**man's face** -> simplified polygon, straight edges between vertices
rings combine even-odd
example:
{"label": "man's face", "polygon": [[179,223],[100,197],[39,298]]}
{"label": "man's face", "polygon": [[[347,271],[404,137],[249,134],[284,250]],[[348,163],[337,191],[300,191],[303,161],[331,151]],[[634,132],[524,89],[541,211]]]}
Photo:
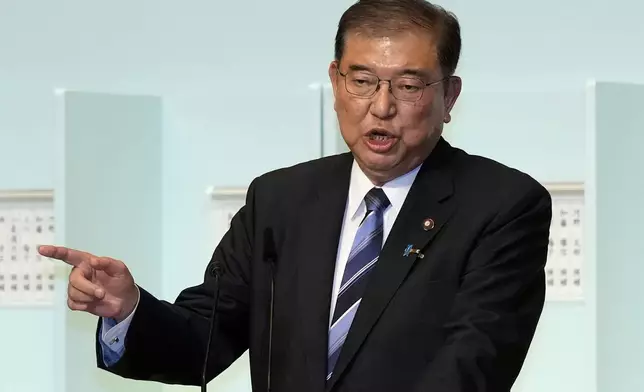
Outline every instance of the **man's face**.
{"label": "man's face", "polygon": [[[427,87],[423,85],[444,79],[438,60],[435,43],[428,33],[409,31],[376,38],[360,34],[349,34],[346,39],[343,57],[340,62],[333,61],[328,69],[333,86],[335,98],[335,107],[342,135],[360,166],[375,184],[380,184],[402,175],[415,167],[425,159],[441,135],[443,124],[450,121],[450,112],[460,92],[460,78],[452,77],[446,82],[440,82]],[[368,86],[377,87],[377,77],[381,78],[379,89],[370,97],[356,96],[356,92],[369,90]],[[400,77],[399,82],[392,82],[391,92],[387,81]],[[423,95],[417,100],[413,100],[421,91]],[[412,98],[411,102],[399,98]],[[345,83],[353,93],[346,90]]]}

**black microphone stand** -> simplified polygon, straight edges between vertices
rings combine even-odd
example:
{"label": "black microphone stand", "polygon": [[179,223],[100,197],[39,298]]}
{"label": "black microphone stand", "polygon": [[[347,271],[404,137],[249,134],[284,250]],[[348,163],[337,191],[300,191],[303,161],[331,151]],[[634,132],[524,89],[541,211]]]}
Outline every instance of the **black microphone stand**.
{"label": "black microphone stand", "polygon": [[264,232],[264,260],[269,264],[270,282],[270,297],[269,320],[268,354],[267,367],[267,392],[271,392],[272,352],[273,324],[274,312],[275,280],[275,271],[277,259],[277,255],[273,232],[269,227]]}
{"label": "black microphone stand", "polygon": [[274,266],[272,261],[269,261],[270,268],[271,282],[270,304],[269,327],[268,355],[268,361],[267,388],[267,392],[271,392],[271,382],[272,348],[273,325],[274,303]]}
{"label": "black microphone stand", "polygon": [[214,276],[215,282],[214,297],[214,301],[212,311],[210,318],[210,323],[208,339],[206,351],[202,373],[201,388],[201,392],[207,392],[207,371],[209,355],[212,342],[213,338],[213,333],[216,323],[216,316],[218,304],[219,290],[219,280],[221,273],[221,266],[219,262],[215,261],[210,268],[210,274]]}

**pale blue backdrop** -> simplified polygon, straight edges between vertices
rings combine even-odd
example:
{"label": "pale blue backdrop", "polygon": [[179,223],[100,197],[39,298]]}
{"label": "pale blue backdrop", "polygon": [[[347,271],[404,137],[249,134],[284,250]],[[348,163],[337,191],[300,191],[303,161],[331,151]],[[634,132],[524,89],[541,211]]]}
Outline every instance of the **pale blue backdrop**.
{"label": "pale blue backdrop", "polygon": [[[308,84],[326,81],[326,68],[332,56],[333,40],[338,19],[351,0],[307,2],[292,0],[217,2],[201,0],[189,2],[116,0],[109,2],[78,0],[43,1],[31,0],[0,0],[0,189],[53,188],[54,179],[55,88],[164,96],[164,124],[162,166],[162,284],[156,295],[172,300],[183,287],[197,283],[215,244],[209,240],[208,217],[204,191],[208,186],[245,185],[255,176],[267,170],[316,157],[319,152],[318,99]],[[464,91],[446,135],[452,143],[527,171],[541,181],[581,181],[585,174],[585,86],[587,78],[644,82],[644,56],[639,49],[644,39],[644,27],[639,19],[644,6],[632,0],[598,1],[485,1],[445,0],[442,4],[459,15],[463,27],[464,49],[459,73],[464,79]],[[595,365],[594,312],[583,304],[548,304],[530,357],[516,389],[522,392],[584,392],[596,390]],[[50,332],[55,310],[0,310],[0,392],[63,392],[54,388],[56,339],[72,339]],[[220,382],[234,391],[248,391],[247,372],[242,362]],[[109,151],[96,151],[95,159],[109,159]]]}

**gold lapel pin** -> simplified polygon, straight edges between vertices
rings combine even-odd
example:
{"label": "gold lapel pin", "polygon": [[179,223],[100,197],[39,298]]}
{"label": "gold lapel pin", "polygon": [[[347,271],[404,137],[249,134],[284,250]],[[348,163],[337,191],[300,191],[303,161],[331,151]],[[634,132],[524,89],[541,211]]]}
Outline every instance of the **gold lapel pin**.
{"label": "gold lapel pin", "polygon": [[428,231],[434,228],[435,224],[433,219],[429,218],[428,218],[424,220],[423,225],[423,229],[426,231]]}

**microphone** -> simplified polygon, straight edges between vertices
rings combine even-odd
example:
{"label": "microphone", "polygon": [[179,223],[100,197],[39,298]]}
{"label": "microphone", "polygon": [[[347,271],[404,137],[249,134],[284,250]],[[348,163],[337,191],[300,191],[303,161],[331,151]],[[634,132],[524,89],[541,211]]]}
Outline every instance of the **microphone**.
{"label": "microphone", "polygon": [[274,298],[275,276],[275,265],[277,257],[277,253],[275,248],[275,244],[272,230],[268,228],[264,230],[264,260],[269,264],[270,278],[270,302],[269,325],[268,353],[267,376],[267,392],[271,392],[272,341],[273,333]]}
{"label": "microphone", "polygon": [[208,340],[206,348],[206,351],[202,373],[201,388],[201,392],[207,392],[207,371],[209,355],[212,342],[214,329],[216,322],[216,316],[218,304],[219,290],[219,279],[223,271],[223,267],[219,261],[213,261],[208,268],[208,274],[214,277],[215,281],[214,298],[213,296],[214,301],[210,320]]}

